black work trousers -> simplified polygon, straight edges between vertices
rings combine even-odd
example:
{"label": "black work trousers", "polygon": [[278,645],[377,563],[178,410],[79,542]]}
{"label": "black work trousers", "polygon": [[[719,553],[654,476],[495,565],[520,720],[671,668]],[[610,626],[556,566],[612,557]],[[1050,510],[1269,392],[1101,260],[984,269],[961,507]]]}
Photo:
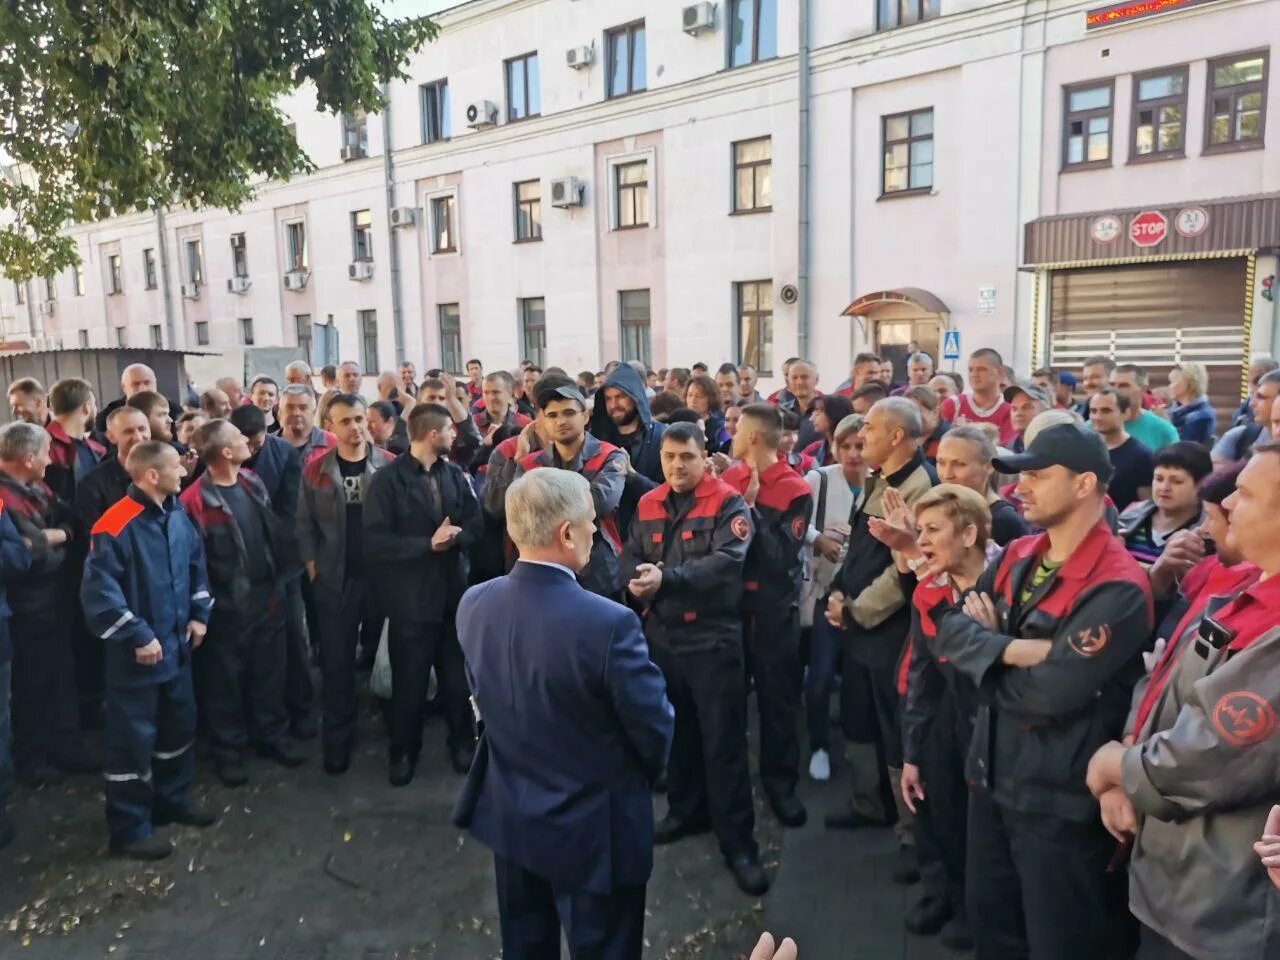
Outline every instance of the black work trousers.
{"label": "black work trousers", "polygon": [[475,739],[463,658],[453,617],[443,622],[399,622],[392,617],[388,634],[392,681],[392,697],[388,715],[391,760],[408,757],[416,761],[421,749],[425,706],[431,670],[435,669],[448,732],[447,742],[451,751],[474,746]]}
{"label": "black work trousers", "polygon": [[547,879],[495,854],[495,868],[504,960],[560,960],[562,927],[572,960],[640,960],[643,954],[646,886],[618,887],[606,894],[559,889]]}
{"label": "black work trousers", "polygon": [[321,702],[323,749],[327,755],[343,755],[351,750],[357,728],[356,651],[368,605],[364,579],[347,579],[339,589],[314,589],[321,676]]}
{"label": "black work trousers", "polygon": [[956,912],[963,915],[965,910],[965,881],[966,843],[969,792],[964,774],[964,765],[971,732],[967,718],[963,717],[950,685],[944,687],[933,719],[921,749],[918,764],[926,798],[918,803],[913,823],[917,855],[925,893],[948,901]]}
{"label": "black work trousers", "polygon": [[314,707],[315,699],[308,646],[305,607],[302,591],[302,580],[304,573],[286,582],[284,586],[286,653],[285,705],[291,724],[298,724],[310,720]]}
{"label": "black work trousers", "polygon": [[198,651],[203,677],[201,692],[205,699],[204,708],[214,759],[219,763],[239,762],[250,739],[263,748],[278,746],[287,738],[289,724],[284,702],[287,660],[283,591],[277,588],[245,610],[230,610],[226,604],[215,604],[206,639]]}
{"label": "black work trousers", "polygon": [[666,678],[668,698],[674,707],[675,721],[667,772],[669,816],[682,823],[711,823],[727,860],[743,853],[757,854],[745,724],[746,706],[744,661],[741,641],[736,638],[709,649],[677,651],[658,643],[651,644],[651,656]]}
{"label": "black work trousers", "polygon": [[759,718],[760,743],[759,762],[761,780],[765,790],[772,798],[794,795],[799,773],[800,752],[798,730],[803,674],[799,656],[799,629],[798,608],[783,611],[752,611],[744,614],[744,635],[747,671],[754,682]]}
{"label": "black work trousers", "polygon": [[15,613],[9,622],[13,647],[11,704],[13,736],[12,753],[14,766],[19,778],[47,764],[56,764],[60,754],[73,751],[79,727],[79,717],[70,626],[73,618],[53,611]]}
{"label": "black work trousers", "polygon": [[969,802],[966,888],[970,926],[979,960],[1096,960],[1117,955],[1117,936],[1108,919],[1108,887],[1114,880],[1106,871],[1117,844],[1097,819],[1085,823],[1050,815],[1016,812],[994,801],[986,791],[973,791]]}

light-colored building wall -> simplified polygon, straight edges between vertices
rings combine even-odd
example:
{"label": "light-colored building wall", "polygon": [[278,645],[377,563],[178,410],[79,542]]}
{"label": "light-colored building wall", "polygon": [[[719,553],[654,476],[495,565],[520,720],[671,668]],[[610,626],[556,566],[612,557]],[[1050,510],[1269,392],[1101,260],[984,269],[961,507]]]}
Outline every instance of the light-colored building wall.
{"label": "light-colored building wall", "polygon": [[[691,37],[681,30],[681,4],[655,0],[475,0],[440,15],[441,37],[412,58],[407,81],[389,85],[393,204],[416,208],[417,225],[397,230],[402,341],[396,341],[382,115],[367,118],[368,157],[343,162],[340,118],[316,111],[312,92],[302,88],[280,104],[318,169],[286,183],[267,183],[241,212],[169,210],[165,238],[174,336],[168,332],[163,291],[144,288],[142,250],[159,247],[156,218],[139,214],[70,228],[84,262],[85,294],[76,297],[70,272],[58,277],[55,312],[42,313],[43,282],[29,285],[35,303],[17,306],[13,283],[0,284],[0,318],[7,341],[35,338],[42,331],[65,344],[112,345],[120,325],[130,345],[146,345],[158,324],[166,345],[196,346],[198,323],[207,325],[210,347],[240,343],[240,317],[252,317],[256,345],[293,345],[298,315],[336,328],[341,358],[361,357],[360,311],[376,311],[378,366],[405,355],[423,369],[440,363],[439,304],[459,304],[463,354],[508,367],[521,359],[518,300],[545,298],[548,360],[570,370],[595,369],[620,353],[619,291],[648,288],[653,366],[737,358],[734,283],[768,279],[774,285],[773,364],[796,352],[807,311],[808,349],[828,387],[844,379],[853,352],[873,344],[874,328],[840,315],[850,301],[873,291],[923,287],[944,303],[966,350],[993,344],[1021,369],[1031,361],[1032,273],[1021,269],[1024,225],[1041,216],[1280,191],[1280,154],[1273,148],[1202,157],[1208,58],[1270,46],[1280,34],[1280,0],[1225,0],[1087,33],[1084,3],[1061,0],[942,0],[940,18],[876,33],[875,2],[810,3],[810,209],[807,303],[782,303],[784,285],[801,285],[800,0],[777,0],[777,57],[726,70],[729,0],[718,3],[716,30]],[[1130,164],[1132,73],[1182,62],[1191,66],[1185,159]],[[1076,172],[1061,171],[1063,86],[1100,77],[1115,77],[1111,166]],[[882,117],[927,107],[934,111],[933,189],[914,196],[881,197]],[[772,211],[733,215],[732,143],[760,136],[772,137]],[[643,18],[646,30],[646,92],[606,100],[607,29]],[[625,156],[650,159],[650,223],[646,229],[616,230],[611,168]],[[506,123],[505,59],[538,52],[541,116]],[[541,185],[542,242],[514,243],[513,184],[536,179]],[[424,145],[420,84],[448,79],[450,140]],[[284,289],[286,224],[306,222],[310,277],[303,290]],[[350,281],[353,211],[368,209],[373,221],[373,277]],[[456,196],[458,251],[431,251],[431,200],[447,194]],[[205,282],[197,299],[183,297],[185,238],[201,238]],[[568,175],[587,182],[584,207],[553,209],[550,185]],[[246,236],[250,290],[228,292],[233,233]],[[466,126],[466,105],[487,100],[498,106],[499,123],[474,131]],[[107,294],[109,250],[122,256],[124,293]],[[565,65],[565,51],[593,46],[595,63],[579,71]],[[1280,136],[1279,98],[1268,98],[1269,136]],[[979,288],[995,288],[995,302],[979,309]]]}

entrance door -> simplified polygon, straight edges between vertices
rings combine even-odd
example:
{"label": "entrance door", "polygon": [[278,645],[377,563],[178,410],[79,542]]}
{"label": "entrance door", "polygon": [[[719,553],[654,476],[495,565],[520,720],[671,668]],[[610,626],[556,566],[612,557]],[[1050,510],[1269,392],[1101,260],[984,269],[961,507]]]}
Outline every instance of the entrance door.
{"label": "entrance door", "polygon": [[941,337],[941,326],[935,318],[921,319],[888,319],[876,321],[874,339],[876,351],[881,358],[893,362],[894,383],[905,383],[907,374],[907,360],[911,352],[910,345],[914,342],[919,349],[935,359],[934,366],[937,370]]}

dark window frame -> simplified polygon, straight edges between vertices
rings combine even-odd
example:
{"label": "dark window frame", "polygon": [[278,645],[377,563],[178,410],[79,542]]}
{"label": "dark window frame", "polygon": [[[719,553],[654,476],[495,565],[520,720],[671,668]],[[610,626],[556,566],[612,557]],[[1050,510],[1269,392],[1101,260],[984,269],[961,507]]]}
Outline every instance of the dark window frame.
{"label": "dark window frame", "polygon": [[[645,20],[639,19],[634,21],[611,28],[605,32],[605,82],[607,99],[614,99],[647,91],[647,40]],[[614,90],[612,86],[615,74],[615,57],[617,50],[617,43],[620,38],[625,39],[627,59],[626,70],[626,88],[622,90]],[[645,48],[644,74],[638,87],[634,85],[636,33],[643,36]]]}
{"label": "dark window frame", "polygon": [[[638,360],[650,366],[652,362],[652,304],[651,289],[645,288],[618,290],[618,310],[620,341],[619,352],[623,362]],[[629,319],[626,314],[626,302],[628,295],[645,294],[645,316],[643,320]],[[630,356],[628,348],[628,330],[636,331],[641,330],[644,344],[643,356]]]}
{"label": "dark window frame", "polygon": [[[1265,129],[1268,101],[1269,71],[1269,48],[1261,48],[1214,58],[1208,61],[1205,83],[1206,91],[1204,124],[1204,146],[1201,154],[1228,153],[1265,148]],[[1233,133],[1240,96],[1256,92],[1260,94],[1258,137],[1253,139],[1241,140],[1232,139],[1221,143],[1212,142],[1215,91],[1220,96],[1229,96],[1231,104],[1231,126]],[[1217,89],[1214,85],[1214,75],[1215,69],[1232,63],[1258,57],[1262,58],[1262,79]]]}
{"label": "dark window frame", "polygon": [[157,270],[157,262],[154,248],[145,248],[143,252],[144,258],[144,276],[145,288],[149,290],[156,289],[158,285]]}
{"label": "dark window frame", "polygon": [[[1136,73],[1132,75],[1129,147],[1128,163],[1143,163],[1184,158],[1187,132],[1187,111],[1189,100],[1189,65],[1183,64]],[[1180,106],[1182,113],[1180,138],[1177,147],[1167,150],[1159,150],[1159,112],[1162,108],[1173,105]],[[1182,76],[1183,91],[1181,95],[1172,95],[1139,101],[1140,82],[1166,76]],[[1139,113],[1145,110],[1154,110],[1153,123],[1156,149],[1143,155],[1138,152]]]}
{"label": "dark window frame", "polygon": [[460,302],[437,303],[437,320],[440,350],[440,367],[448,372],[462,373],[463,362],[462,347]]}
{"label": "dark window frame", "polygon": [[[537,62],[539,54],[536,50],[504,60],[504,81],[506,96],[506,119],[508,123],[517,122],[541,116],[540,109],[540,89],[534,99],[538,108],[536,112],[530,109],[531,100],[529,78],[529,61]],[[522,87],[524,94],[523,113],[519,116],[513,116],[512,87],[512,70],[518,66],[523,72],[523,82]],[[540,65],[536,69],[540,86]]]}
{"label": "dark window frame", "polygon": [[[778,21],[777,0],[728,0],[726,22],[726,69],[737,69],[777,58],[777,29]],[[737,19],[736,14],[743,3],[751,4],[752,24],[752,38],[750,58],[742,63],[733,63],[735,45],[733,36],[732,25]],[[773,43],[774,48],[772,54],[762,57],[760,53],[760,34],[761,13],[765,3],[773,4],[773,26],[774,30]]]}
{"label": "dark window frame", "polygon": [[[373,233],[371,211],[367,209],[351,211],[350,220],[352,235],[352,259],[356,262],[373,262]],[[365,224],[359,223],[357,218],[363,214],[369,221]],[[364,250],[360,250],[363,244]]]}
{"label": "dark window frame", "polygon": [[[750,365],[756,368],[759,375],[765,377],[772,376],[770,365],[763,362],[765,324],[764,319],[769,318],[771,328],[775,312],[772,305],[767,310],[759,308],[759,286],[768,285],[770,289],[770,302],[773,303],[773,280],[769,278],[755,280],[735,281],[733,285],[735,326],[735,333],[739,366]],[[744,324],[748,318],[754,318],[757,325],[758,334],[754,356],[746,356],[747,338],[743,336]],[[748,287],[756,287],[757,308],[749,309],[744,308],[744,293]],[[772,329],[770,329],[769,345],[771,354],[773,344]]]}
{"label": "dark window frame", "polygon": [[[522,351],[521,356],[532,361],[537,367],[545,367],[547,346],[546,303],[545,296],[518,298],[518,310],[520,326],[520,340]],[[541,322],[531,323],[531,304],[536,301],[541,303]],[[530,333],[539,335],[534,338],[537,342],[531,342]]]}
{"label": "dark window frame", "polygon": [[363,109],[358,108],[349,112],[342,112],[340,116],[341,148],[355,147],[356,156],[350,159],[360,159],[369,157],[368,120],[368,115]]}
{"label": "dark window frame", "polygon": [[[732,188],[733,200],[731,213],[736,214],[749,214],[772,212],[772,182],[769,189],[769,204],[763,205],[742,206],[739,191],[739,174],[746,170],[752,170],[752,201],[759,200],[760,186],[758,177],[760,169],[768,167],[771,181],[772,155],[772,135],[766,135],[731,142]],[[769,158],[762,160],[740,161],[738,155],[739,147],[762,142],[769,144]]]}
{"label": "dark window frame", "polygon": [[[907,27],[935,19],[941,16],[941,0],[877,0],[876,19],[876,33]],[[904,7],[911,15],[907,18],[903,17]]]}
{"label": "dark window frame", "polygon": [[[541,210],[541,179],[532,179],[513,183],[514,243],[539,242],[543,240]],[[531,199],[521,197],[520,188],[532,184],[537,185],[538,195]],[[522,230],[522,214],[529,226],[527,233]]]}
{"label": "dark window frame", "polygon": [[252,317],[237,317],[237,331],[240,345],[247,346],[254,346],[254,326]]}
{"label": "dark window frame", "polygon": [[[309,260],[307,226],[305,218],[287,221],[283,224],[285,232],[285,248],[287,261],[286,272],[305,271],[309,270]],[[299,239],[298,245],[292,241],[295,236]]]}
{"label": "dark window frame", "polygon": [[128,345],[127,326],[115,326],[115,339],[117,348],[127,348]]}
{"label": "dark window frame", "polygon": [[198,346],[208,346],[210,342],[209,335],[209,325],[208,321],[194,321],[194,335]]}
{"label": "dark window frame", "polygon": [[[881,145],[880,160],[881,178],[879,199],[926,195],[932,194],[935,183],[932,169],[936,164],[936,130],[933,122],[934,108],[930,106],[881,116]],[[890,147],[905,143],[907,147],[907,187],[896,190],[889,190],[887,182],[889,168],[886,162],[886,155]],[[913,145],[928,141],[934,150],[929,164],[931,168],[930,181],[927,186],[910,187]],[[911,130],[912,118],[925,114],[930,114],[930,132],[926,135],[912,135]],[[905,118],[907,125],[907,136],[902,138],[889,139],[889,122]]]}
{"label": "dark window frame", "polygon": [[356,310],[357,327],[360,340],[361,366],[363,370],[379,370],[377,323],[377,311],[373,309]]}
{"label": "dark window frame", "polygon": [[[183,239],[184,269],[187,275],[186,282],[199,286],[204,286],[203,254],[201,238],[196,237]],[[191,251],[195,251],[194,260]]]}
{"label": "dark window frame", "polygon": [[107,265],[110,288],[107,295],[117,295],[124,292],[123,273],[123,262],[121,253],[107,255]]}
{"label": "dark window frame", "polygon": [[86,329],[80,329],[78,332],[78,340],[80,348],[89,348],[89,331]]}
{"label": "dark window frame", "polygon": [[[1108,168],[1114,166],[1115,154],[1115,77],[1109,77],[1066,85],[1062,86],[1062,110],[1060,164],[1060,172],[1070,172]],[[1107,140],[1107,158],[1099,160],[1088,160],[1089,120],[1105,115],[1108,121]],[[1108,90],[1108,105],[1104,108],[1093,108],[1076,111],[1070,111],[1070,99],[1073,93],[1104,88]],[[1077,120],[1084,122],[1082,160],[1076,163],[1069,162],[1070,125]]]}
{"label": "dark window frame", "polygon": [[230,235],[230,243],[232,254],[233,278],[248,278],[247,253],[247,243],[245,234],[242,232]]}
{"label": "dark window frame", "polygon": [[[419,85],[420,99],[420,114],[422,143],[427,144],[450,141],[451,137],[451,121],[449,115],[449,86],[447,77]],[[432,125],[433,120],[437,129],[433,132]]]}
{"label": "dark window frame", "polygon": [[163,349],[163,328],[161,324],[153,324],[149,327],[151,347],[154,349]]}
{"label": "dark window frame", "polygon": [[83,262],[79,262],[72,267],[73,281],[73,291],[76,296],[84,296],[85,292],[84,273]]}
{"label": "dark window frame", "polygon": [[[432,255],[458,253],[457,224],[457,194],[450,193],[429,198],[429,205],[431,237],[430,237]],[[442,208],[445,212],[444,221],[446,225],[444,235],[448,242],[448,246],[440,246],[441,230],[437,227],[440,220],[439,212]]]}
{"label": "dark window frame", "polygon": [[[614,175],[613,179],[614,197],[615,229],[620,230],[642,229],[650,227],[651,204],[649,158],[616,163],[613,167]],[[638,166],[644,168],[645,180],[623,184],[622,179],[624,170]],[[636,192],[643,189],[644,193],[644,221],[637,220]],[[625,190],[630,202],[632,223],[623,223],[623,196]]]}
{"label": "dark window frame", "polygon": [[304,359],[309,363],[311,362],[314,342],[313,324],[310,314],[293,314],[296,345],[304,351]]}

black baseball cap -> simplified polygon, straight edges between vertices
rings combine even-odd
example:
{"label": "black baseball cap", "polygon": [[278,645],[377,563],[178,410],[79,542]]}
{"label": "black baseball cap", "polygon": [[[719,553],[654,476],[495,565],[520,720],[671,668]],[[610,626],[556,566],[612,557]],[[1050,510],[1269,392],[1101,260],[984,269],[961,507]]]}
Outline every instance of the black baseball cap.
{"label": "black baseball cap", "polygon": [[1024,453],[994,459],[993,464],[998,472],[1011,474],[1029,470],[1044,469],[1053,466],[1062,466],[1075,473],[1094,473],[1100,483],[1108,483],[1113,476],[1113,468],[1106,444],[1096,432],[1082,424],[1067,423],[1050,426],[1039,431]]}
{"label": "black baseball cap", "polygon": [[576,386],[567,384],[556,388],[554,392],[557,396],[562,398],[576,401],[585,409],[588,404],[585,397]]}

